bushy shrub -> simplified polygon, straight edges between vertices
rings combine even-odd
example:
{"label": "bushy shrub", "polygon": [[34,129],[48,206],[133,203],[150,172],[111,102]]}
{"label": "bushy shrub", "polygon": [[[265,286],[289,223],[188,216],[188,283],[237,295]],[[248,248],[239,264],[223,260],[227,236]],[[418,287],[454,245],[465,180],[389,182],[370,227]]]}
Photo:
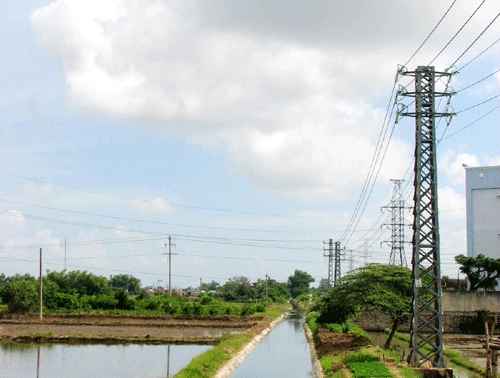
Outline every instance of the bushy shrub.
{"label": "bushy shrub", "polygon": [[249,316],[255,314],[257,311],[257,306],[254,304],[247,304],[246,306],[245,304],[241,310],[241,315],[244,316]]}
{"label": "bushy shrub", "polygon": [[81,303],[78,299],[78,296],[75,294],[67,294],[62,292],[58,292],[54,294],[52,299],[54,304],[54,309],[63,310],[61,309],[68,310],[77,310],[81,309]]}
{"label": "bushy shrub", "polygon": [[317,320],[318,319],[320,315],[318,312],[314,311],[313,311],[306,315],[306,321],[308,324],[312,332],[314,337],[317,335],[319,327]]}
{"label": "bushy shrub", "polygon": [[186,302],[182,304],[181,310],[183,315],[194,315],[194,310],[193,303],[189,302]]}
{"label": "bushy shrub", "polygon": [[345,357],[345,361],[346,363],[357,362],[365,362],[380,361],[380,358],[368,352],[359,352],[361,353],[357,353],[347,354]]}
{"label": "bushy shrub", "polygon": [[213,302],[213,298],[211,296],[204,294],[201,299],[201,304],[203,305],[207,305],[212,303]]}
{"label": "bushy shrub", "polygon": [[113,297],[115,296],[101,294],[99,295],[95,295],[91,296],[90,301],[90,303],[93,309],[98,310],[112,310],[116,308],[118,304],[118,300]]}

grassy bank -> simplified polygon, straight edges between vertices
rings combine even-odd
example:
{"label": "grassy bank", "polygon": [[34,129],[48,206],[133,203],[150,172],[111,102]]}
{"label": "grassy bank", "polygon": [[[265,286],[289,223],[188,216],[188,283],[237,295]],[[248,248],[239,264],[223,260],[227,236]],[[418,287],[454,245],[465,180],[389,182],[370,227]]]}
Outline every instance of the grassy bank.
{"label": "grassy bank", "polygon": [[266,312],[266,320],[260,323],[259,326],[254,327],[242,334],[236,335],[224,336],[218,345],[201,355],[194,358],[189,365],[174,376],[174,378],[210,378],[227,362],[234,356],[249,342],[258,334],[268,326],[271,322],[277,318],[286,310],[290,308],[289,303],[283,304],[272,304],[267,307]]}
{"label": "grassy bank", "polygon": [[[448,350],[444,350],[443,353],[445,355],[447,362],[453,365],[461,367],[474,373],[485,374],[485,369],[477,365],[472,362],[465,359],[458,353],[454,351]],[[407,344],[410,342],[410,337],[396,332],[394,337],[398,340],[403,341]],[[424,345],[424,349],[431,349]]]}

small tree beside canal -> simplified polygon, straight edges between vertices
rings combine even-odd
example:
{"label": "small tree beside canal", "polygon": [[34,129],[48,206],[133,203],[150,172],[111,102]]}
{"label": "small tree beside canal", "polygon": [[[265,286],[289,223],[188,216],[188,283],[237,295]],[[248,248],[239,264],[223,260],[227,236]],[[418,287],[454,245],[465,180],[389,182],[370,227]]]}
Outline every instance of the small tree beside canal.
{"label": "small tree beside canal", "polygon": [[411,276],[411,270],[403,267],[375,264],[371,264],[356,270],[351,274],[342,278],[337,286],[330,290],[328,294],[322,298],[316,307],[320,313],[319,322],[332,321],[344,324],[347,318],[357,312],[369,313],[375,311],[389,316],[392,322],[392,328],[385,345],[386,348],[390,347],[394,334],[399,324],[408,318],[410,311],[412,291]]}

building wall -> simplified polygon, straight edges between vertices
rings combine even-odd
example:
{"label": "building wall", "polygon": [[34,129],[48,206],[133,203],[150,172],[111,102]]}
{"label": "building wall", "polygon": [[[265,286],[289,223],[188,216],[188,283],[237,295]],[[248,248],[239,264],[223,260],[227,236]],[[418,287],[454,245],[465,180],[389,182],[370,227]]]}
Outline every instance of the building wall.
{"label": "building wall", "polygon": [[475,257],[480,254],[492,258],[500,258],[500,166],[484,167],[466,168],[466,190],[467,212],[467,255],[470,257]]}
{"label": "building wall", "polygon": [[[484,323],[481,312],[488,311],[500,315],[500,292],[483,292],[473,291],[471,292],[443,292],[442,300],[443,314],[443,325],[445,333],[463,333],[480,334],[484,333]],[[375,312],[361,316],[355,322],[366,331],[382,331],[386,329],[390,329],[392,325],[390,318]],[[402,332],[410,332],[410,324],[408,320],[397,328]]]}
{"label": "building wall", "polygon": [[442,304],[443,312],[475,312],[484,310],[487,311],[500,314],[500,292],[470,291],[466,292],[442,292]]}

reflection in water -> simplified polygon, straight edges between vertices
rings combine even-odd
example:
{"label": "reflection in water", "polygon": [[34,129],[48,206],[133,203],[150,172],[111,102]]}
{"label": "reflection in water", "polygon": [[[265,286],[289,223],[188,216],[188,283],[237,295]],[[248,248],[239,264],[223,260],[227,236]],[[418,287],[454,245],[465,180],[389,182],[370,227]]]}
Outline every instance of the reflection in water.
{"label": "reflection in water", "polygon": [[230,378],[246,378],[250,377],[269,378],[281,377],[294,378],[302,378],[313,377],[312,367],[310,358],[309,347],[301,323],[302,314],[291,312],[281,323],[277,325],[247,357],[235,371]]}
{"label": "reflection in water", "polygon": [[33,377],[36,362],[36,378],[61,377],[67,376],[76,378],[101,377],[162,377],[174,375],[188,364],[192,358],[213,347],[204,345],[70,345],[52,344],[48,345],[20,344],[11,343],[7,344],[0,343],[0,378],[14,378]]}
{"label": "reflection in water", "polygon": [[39,378],[40,366],[40,346],[38,346],[37,351],[37,378]]}

